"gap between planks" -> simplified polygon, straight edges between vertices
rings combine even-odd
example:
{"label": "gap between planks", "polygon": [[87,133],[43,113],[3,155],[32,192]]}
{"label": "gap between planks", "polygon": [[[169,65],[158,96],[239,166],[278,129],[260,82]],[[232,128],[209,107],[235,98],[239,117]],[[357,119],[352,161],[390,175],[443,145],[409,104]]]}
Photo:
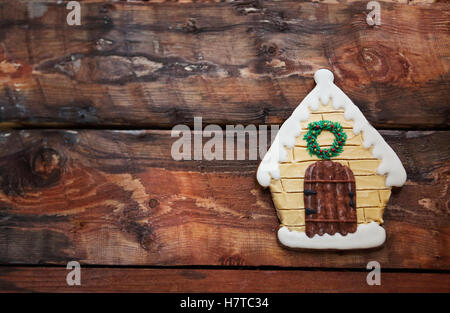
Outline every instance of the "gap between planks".
{"label": "gap between planks", "polygon": [[[329,267],[303,267],[293,266],[289,267],[281,266],[267,266],[263,265],[259,266],[237,265],[229,265],[225,266],[217,265],[138,265],[129,264],[131,265],[92,264],[87,264],[81,263],[80,265],[81,269],[125,269],[148,270],[206,270],[229,271],[237,270],[248,271],[297,271],[314,272],[318,271],[329,272],[361,272],[368,273],[369,271],[362,267],[337,268]],[[381,267],[381,272],[392,273],[419,273],[442,274],[450,274],[450,269],[437,269],[415,268],[387,268]],[[12,263],[8,264],[0,264],[0,270],[4,268],[20,268],[43,269],[66,269],[66,265],[58,264],[29,264]]]}

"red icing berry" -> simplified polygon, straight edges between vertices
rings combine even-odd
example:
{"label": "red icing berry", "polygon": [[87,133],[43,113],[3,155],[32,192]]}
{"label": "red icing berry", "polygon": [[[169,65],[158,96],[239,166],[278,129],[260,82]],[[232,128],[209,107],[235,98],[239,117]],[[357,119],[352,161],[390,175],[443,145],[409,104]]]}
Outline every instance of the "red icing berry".
{"label": "red icing berry", "polygon": [[316,148],[316,145],[312,146],[315,148]]}
{"label": "red icing berry", "polygon": [[323,150],[321,148],[320,152],[323,153]]}
{"label": "red icing berry", "polygon": [[337,142],[340,144],[341,144],[341,141]]}
{"label": "red icing berry", "polygon": [[339,132],[337,135],[340,136],[341,136]]}
{"label": "red icing berry", "polygon": [[333,153],[335,150],[333,147],[332,149]]}
{"label": "red icing berry", "polygon": [[316,128],[319,129],[319,125],[316,125]]}
{"label": "red icing berry", "polygon": [[311,139],[311,136],[308,136],[308,139]]}
{"label": "red icing berry", "polygon": [[335,127],[333,126],[335,125],[330,125],[331,128]]}

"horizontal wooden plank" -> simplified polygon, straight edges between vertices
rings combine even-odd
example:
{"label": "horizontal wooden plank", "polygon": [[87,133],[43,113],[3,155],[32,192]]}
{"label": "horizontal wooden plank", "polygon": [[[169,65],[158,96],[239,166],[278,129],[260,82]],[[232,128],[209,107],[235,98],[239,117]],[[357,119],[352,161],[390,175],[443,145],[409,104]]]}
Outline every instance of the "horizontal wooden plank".
{"label": "horizontal wooden plank", "polygon": [[171,147],[176,138],[172,138],[169,131],[107,131],[24,130],[0,132],[0,263],[29,264],[55,263],[60,265],[72,259],[89,264],[154,265],[225,265],[323,267],[364,267],[371,259],[380,262],[384,268],[404,268],[449,269],[448,171],[450,166],[448,140],[450,133],[445,131],[381,131],[383,135],[404,163],[408,176],[406,185],[393,193],[384,217],[388,237],[384,248],[370,251],[328,252],[306,252],[290,251],[281,247],[276,238],[278,223],[270,193],[259,186],[255,178],[258,161],[173,161],[171,154]]}
{"label": "horizontal wooden plank", "polygon": [[236,270],[172,269],[141,269],[119,268],[81,268],[81,286],[67,286],[66,277],[70,271],[63,268],[14,267],[0,267],[0,292],[193,292],[197,293],[212,292],[230,292],[234,293],[261,292],[279,293],[304,292],[308,293],[317,292],[444,292],[450,292],[450,273],[409,273],[381,272],[381,286],[369,286],[366,282],[367,272],[331,271],[314,271],[294,270],[290,271],[276,270]]}
{"label": "horizontal wooden plank", "polygon": [[449,34],[447,24],[449,17],[448,2],[414,6],[403,4],[382,2],[381,25],[373,27],[366,24],[367,1],[336,4],[299,2],[243,1],[228,3],[190,3],[186,4],[160,3],[92,2],[82,3],[82,26],[67,26],[65,3],[26,1],[0,3],[0,127],[85,127],[90,126],[148,128],[168,128],[179,123],[192,124],[194,116],[202,116],[207,123],[281,123],[314,86],[312,75],[319,68],[330,68],[335,74],[337,83],[358,105],[370,121],[379,128],[447,128],[449,124]]}

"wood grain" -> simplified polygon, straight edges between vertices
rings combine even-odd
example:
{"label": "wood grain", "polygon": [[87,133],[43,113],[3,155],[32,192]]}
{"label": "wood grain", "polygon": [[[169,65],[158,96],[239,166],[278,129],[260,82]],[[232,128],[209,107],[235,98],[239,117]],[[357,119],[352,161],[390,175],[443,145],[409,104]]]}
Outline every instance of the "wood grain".
{"label": "wood grain", "polygon": [[198,293],[217,292],[219,285],[222,292],[242,293],[255,292],[304,292],[308,293],[317,292],[450,292],[450,273],[381,273],[381,286],[369,286],[366,282],[367,272],[329,271],[308,271],[300,270],[294,271],[272,270],[208,270],[186,269],[140,269],[118,268],[81,268],[81,286],[68,286],[66,282],[66,275],[70,272],[64,268],[42,268],[12,267],[4,268],[0,267],[0,292],[193,292]]}
{"label": "wood grain", "polygon": [[365,268],[368,261],[376,260],[386,268],[449,269],[449,212],[448,208],[449,162],[448,131],[382,131],[382,135],[398,154],[408,172],[408,182],[400,190],[394,190],[384,217],[388,238],[383,248],[362,253],[358,251],[338,252],[306,252],[290,251],[281,247],[276,238],[278,223],[269,191],[261,188],[254,179],[258,161],[174,161],[170,153],[171,145],[175,140],[168,131],[23,130],[2,132],[0,138],[0,262],[4,264],[64,264],[69,260],[78,260],[85,264],[130,265],[164,265],[275,266]]}
{"label": "wood grain", "polygon": [[449,127],[449,28],[449,3],[414,5],[382,2],[382,25],[373,27],[366,23],[366,1],[343,3],[276,2],[266,1],[238,1],[230,3],[138,3],[86,1],[82,3],[82,26],[70,26],[65,23],[67,11],[64,3],[40,1],[16,1],[0,3],[0,127],[98,127],[169,128],[178,123],[192,124],[194,116],[202,116],[206,123],[281,123],[313,87],[312,74],[321,67],[331,68],[336,77],[336,83],[355,101],[372,124],[379,128],[442,129]]}

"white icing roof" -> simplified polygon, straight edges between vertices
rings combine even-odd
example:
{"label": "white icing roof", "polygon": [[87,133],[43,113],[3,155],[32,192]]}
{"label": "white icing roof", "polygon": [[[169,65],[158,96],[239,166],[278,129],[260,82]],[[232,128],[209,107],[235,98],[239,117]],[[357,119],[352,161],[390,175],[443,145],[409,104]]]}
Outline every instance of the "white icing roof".
{"label": "white icing roof", "polygon": [[279,162],[287,161],[287,151],[281,147],[293,148],[295,143],[295,138],[301,134],[301,122],[308,120],[310,110],[314,111],[318,109],[320,104],[319,99],[323,103],[328,103],[331,97],[334,109],[344,108],[344,115],[347,120],[353,120],[354,125],[353,130],[354,134],[359,134],[362,130],[364,140],[362,145],[366,148],[374,147],[372,154],[376,158],[382,160],[377,170],[378,173],[382,175],[387,174],[385,186],[402,186],[406,180],[406,172],[400,160],[396,154],[392,149],[385,141],[376,129],[372,127],[359,109],[343,91],[333,83],[334,79],[332,72],[326,69],[320,69],[315,73],[314,78],[317,85],[305,98],[294,111],[290,117],[286,120],[280,129],[271,146],[264,157],[257,171],[257,179],[260,184],[265,187],[270,185],[271,178],[280,179]]}

